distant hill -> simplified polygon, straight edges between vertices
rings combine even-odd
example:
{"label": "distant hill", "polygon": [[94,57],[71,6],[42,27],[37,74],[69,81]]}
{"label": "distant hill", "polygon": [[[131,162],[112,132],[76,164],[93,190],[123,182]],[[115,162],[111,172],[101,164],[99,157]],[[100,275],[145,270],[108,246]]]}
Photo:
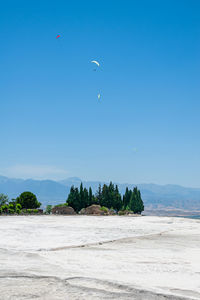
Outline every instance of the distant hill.
{"label": "distant hill", "polygon": [[[64,202],[66,201],[71,185],[79,186],[81,182],[81,179],[77,177],[68,178],[68,179],[57,182],[52,180],[37,180],[29,179],[25,180],[21,179],[14,179],[0,176],[0,193],[4,193],[8,195],[10,199],[18,196],[22,192],[27,190],[32,192],[37,195],[39,201],[42,202],[44,208],[48,204],[52,204],[52,205]],[[180,209],[196,210],[200,209],[200,189],[196,188],[188,188],[176,185],[167,185],[145,184],[137,184],[138,187],[141,191],[142,197],[144,201],[146,207],[151,208],[164,208],[168,207]],[[87,189],[90,185],[95,193],[100,182],[94,181],[82,181],[84,186],[87,187]],[[118,184],[120,192],[123,194],[127,185],[131,189],[136,185],[134,184]]]}
{"label": "distant hill", "polygon": [[24,191],[30,191],[37,195],[38,200],[43,203],[42,204],[44,208],[47,204],[57,204],[66,201],[70,188],[62,184],[55,181],[49,180],[39,180],[27,179],[27,180],[7,178],[7,177],[0,176],[0,193],[4,193],[8,195],[10,199],[15,198],[21,193]]}

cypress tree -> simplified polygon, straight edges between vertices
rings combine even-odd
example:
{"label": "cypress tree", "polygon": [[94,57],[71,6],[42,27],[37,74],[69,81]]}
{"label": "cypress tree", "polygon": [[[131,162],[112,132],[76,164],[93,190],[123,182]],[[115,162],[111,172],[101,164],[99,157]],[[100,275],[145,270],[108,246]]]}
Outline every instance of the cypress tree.
{"label": "cypress tree", "polygon": [[89,187],[89,193],[88,200],[88,204],[89,206],[93,204],[94,202],[94,197],[92,193],[92,189],[93,188]]}
{"label": "cypress tree", "polygon": [[72,186],[70,190],[70,193],[69,193],[67,201],[66,201],[70,207],[71,206],[76,212],[79,212],[81,208],[80,201],[80,196],[78,188],[74,188],[74,186]]}
{"label": "cypress tree", "polygon": [[117,184],[115,187],[114,194],[113,202],[112,207],[118,211],[122,208],[122,206],[123,202],[122,204],[121,194],[119,192]]}
{"label": "cypress tree", "polygon": [[136,213],[137,207],[137,201],[135,193],[133,192],[131,196],[131,198],[129,204],[130,209],[135,213]]}
{"label": "cypress tree", "polygon": [[83,185],[81,181],[79,192],[80,198],[80,204],[81,208],[83,208],[85,203],[84,202],[84,196]]}
{"label": "cypress tree", "polygon": [[113,204],[115,207],[115,188],[113,183],[111,181],[108,187],[107,202],[107,206],[105,207],[111,208],[113,207],[114,209]]}
{"label": "cypress tree", "polygon": [[131,197],[132,193],[132,191],[127,188],[129,187],[126,187],[126,189],[125,193],[123,197],[123,205],[124,209],[128,209],[126,208],[129,207]]}
{"label": "cypress tree", "polygon": [[82,205],[84,208],[90,205],[89,202],[88,192],[87,188],[84,188],[83,193],[83,205]]}
{"label": "cypress tree", "polygon": [[140,214],[143,210],[144,212],[144,205],[143,200],[142,200],[140,191],[138,190],[139,204],[139,212]]}
{"label": "cypress tree", "polygon": [[100,205],[101,205],[102,201],[102,189],[101,184],[99,184],[98,189],[96,193],[95,202],[93,203]]}
{"label": "cypress tree", "polygon": [[141,214],[141,213],[144,209],[144,205],[142,200],[140,191],[139,191],[136,186],[133,190],[133,191],[130,202],[130,206],[131,210],[135,213]]}
{"label": "cypress tree", "polygon": [[102,190],[102,198],[100,203],[98,203],[102,206],[108,207],[109,209],[109,189],[107,185],[105,184],[104,183]]}

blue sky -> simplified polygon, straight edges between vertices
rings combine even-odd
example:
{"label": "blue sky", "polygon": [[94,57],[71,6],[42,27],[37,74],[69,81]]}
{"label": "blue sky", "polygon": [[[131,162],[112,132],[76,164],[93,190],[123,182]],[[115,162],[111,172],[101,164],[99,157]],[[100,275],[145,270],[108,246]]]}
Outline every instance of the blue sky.
{"label": "blue sky", "polygon": [[[0,173],[10,177],[62,179],[73,176],[78,176],[85,180],[111,180],[120,182],[141,183],[177,184],[199,187],[200,169],[200,87],[199,83],[200,57],[200,1],[154,1],[35,1],[5,1],[1,4],[0,17],[0,113],[1,139],[0,156],[1,160]],[[91,59],[97,59],[102,66],[94,73]],[[100,91],[101,101],[96,98]],[[59,33],[61,38],[55,39]]]}

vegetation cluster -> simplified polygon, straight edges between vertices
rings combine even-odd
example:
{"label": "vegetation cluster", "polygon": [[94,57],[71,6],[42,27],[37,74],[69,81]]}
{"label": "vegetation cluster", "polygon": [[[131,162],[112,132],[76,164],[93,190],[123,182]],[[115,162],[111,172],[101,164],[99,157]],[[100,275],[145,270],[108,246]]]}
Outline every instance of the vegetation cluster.
{"label": "vegetation cluster", "polygon": [[66,203],[73,208],[77,213],[83,208],[85,208],[94,204],[100,205],[104,211],[107,209],[112,209],[117,212],[121,210],[124,211],[124,210],[139,214],[144,210],[144,205],[142,200],[140,191],[136,187],[132,190],[126,189],[125,193],[122,197],[120,193],[119,194],[118,186],[116,186],[111,181],[109,185],[104,184],[103,187],[100,184],[95,195],[94,195],[90,186],[89,190],[83,187],[82,182],[79,189],[72,186],[69,193]]}
{"label": "vegetation cluster", "polygon": [[41,205],[40,201],[39,203],[36,196],[32,193],[27,191],[20,194],[20,196],[15,199],[12,199],[12,201],[9,201],[8,195],[0,194],[0,214],[11,214],[9,215],[16,214],[36,214],[40,211],[38,209]]}
{"label": "vegetation cluster", "polygon": [[[129,213],[141,214],[144,209],[144,205],[142,200],[140,191],[136,187],[132,190],[126,189],[125,194],[122,196],[119,192],[118,186],[116,186],[111,181],[109,185],[105,184],[102,187],[100,184],[97,191],[94,195],[90,186],[88,190],[85,186],[84,188],[82,182],[79,188],[72,186],[69,193],[66,203],[59,204],[53,207],[64,207],[68,206],[73,208],[77,214],[83,209],[89,207],[94,204],[101,206],[101,211],[105,213],[105,214],[109,212],[118,213],[119,215],[123,215]],[[42,211],[38,209],[41,205],[37,198],[32,192],[27,191],[22,193],[21,193],[19,197],[10,201],[6,195],[0,193],[0,214],[36,214]],[[45,213],[48,214],[52,214],[53,205],[47,205]]]}

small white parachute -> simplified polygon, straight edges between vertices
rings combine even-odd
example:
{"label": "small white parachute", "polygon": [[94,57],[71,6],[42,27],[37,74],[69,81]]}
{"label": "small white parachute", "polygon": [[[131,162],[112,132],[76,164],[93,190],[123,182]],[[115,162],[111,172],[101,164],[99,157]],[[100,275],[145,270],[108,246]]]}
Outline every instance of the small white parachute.
{"label": "small white parachute", "polygon": [[98,61],[94,60],[92,60],[91,63],[95,63],[99,68],[100,64]]}
{"label": "small white parachute", "polygon": [[100,100],[101,96],[100,92],[98,95],[98,99]]}

